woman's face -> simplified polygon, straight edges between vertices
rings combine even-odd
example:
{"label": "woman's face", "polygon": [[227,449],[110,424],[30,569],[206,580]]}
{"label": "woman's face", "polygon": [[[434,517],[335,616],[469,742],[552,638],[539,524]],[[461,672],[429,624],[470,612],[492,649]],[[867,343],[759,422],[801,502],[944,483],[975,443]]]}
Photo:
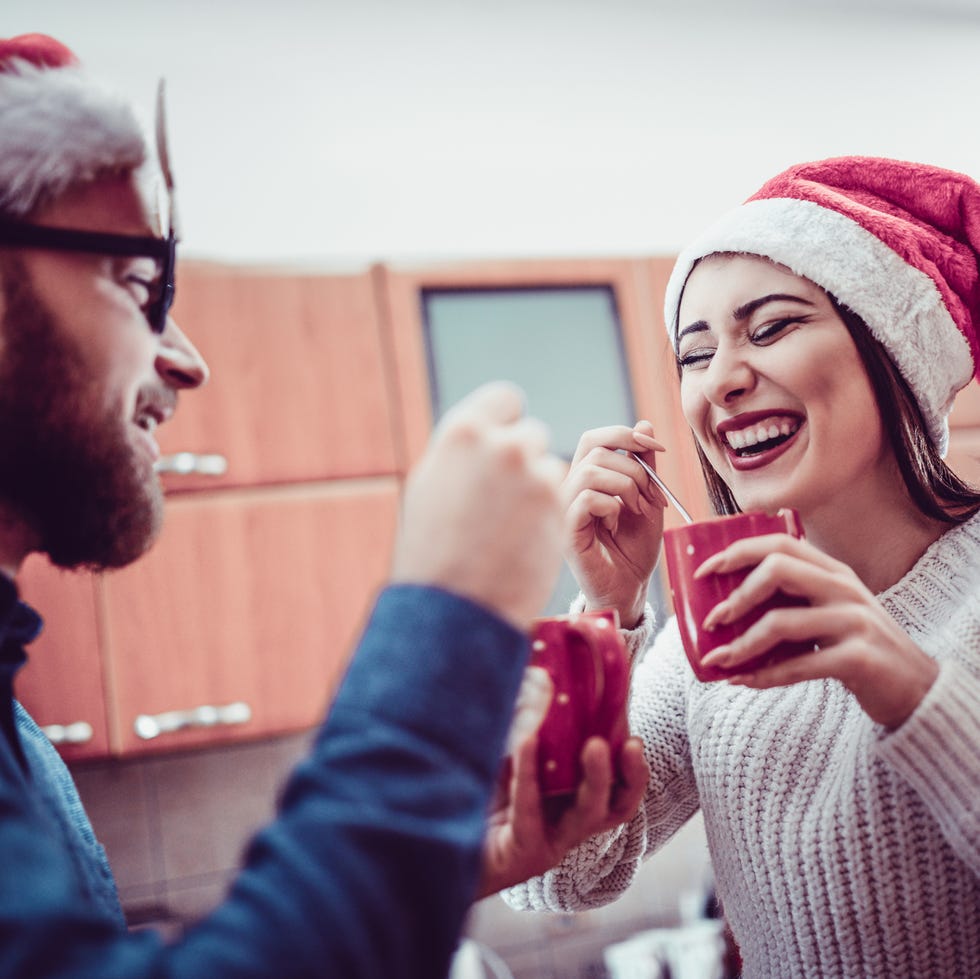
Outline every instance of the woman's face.
{"label": "woman's face", "polygon": [[677,351],[681,367],[682,410],[709,462],[728,485],[742,510],[774,510],[781,506],[793,506],[805,517],[826,506],[840,507],[864,492],[894,486],[897,471],[869,380],[850,334],[822,289],[782,267],[759,257],[717,254],[700,262],[689,277],[680,306]]}

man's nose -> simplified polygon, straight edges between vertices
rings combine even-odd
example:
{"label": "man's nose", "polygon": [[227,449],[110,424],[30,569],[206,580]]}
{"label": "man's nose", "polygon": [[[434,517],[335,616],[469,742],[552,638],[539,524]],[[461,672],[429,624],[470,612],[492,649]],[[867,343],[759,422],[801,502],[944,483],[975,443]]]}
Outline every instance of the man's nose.
{"label": "man's nose", "polygon": [[171,387],[182,389],[194,389],[207,383],[210,373],[207,364],[196,348],[180,329],[172,318],[168,318],[167,324],[161,338],[156,360],[156,370]]}

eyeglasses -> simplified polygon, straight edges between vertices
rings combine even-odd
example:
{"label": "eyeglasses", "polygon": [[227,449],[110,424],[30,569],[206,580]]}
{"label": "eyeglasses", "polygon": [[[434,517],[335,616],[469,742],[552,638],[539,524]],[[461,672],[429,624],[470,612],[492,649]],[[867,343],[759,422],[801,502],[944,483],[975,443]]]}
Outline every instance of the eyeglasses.
{"label": "eyeglasses", "polygon": [[169,311],[174,301],[177,233],[177,219],[173,177],[171,171],[167,140],[164,83],[161,78],[157,89],[155,134],[157,152],[169,205],[169,233],[167,237],[140,236],[51,227],[0,218],[0,245],[125,257],[149,257],[158,263],[159,274],[148,286],[150,299],[144,311],[152,332],[159,335],[165,330]]}
{"label": "eyeglasses", "polygon": [[167,238],[118,234],[51,227],[0,219],[0,246],[8,246],[129,257],[149,257],[158,263],[159,274],[150,285],[150,297],[144,313],[151,329],[157,335],[164,331],[175,293],[176,237],[173,229]]}

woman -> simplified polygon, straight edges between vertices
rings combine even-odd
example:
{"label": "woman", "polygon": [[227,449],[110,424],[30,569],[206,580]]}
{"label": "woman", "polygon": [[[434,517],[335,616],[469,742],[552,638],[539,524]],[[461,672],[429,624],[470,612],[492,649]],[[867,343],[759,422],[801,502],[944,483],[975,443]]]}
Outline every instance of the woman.
{"label": "woman", "polygon": [[[720,898],[743,956],[745,977],[980,976],[980,492],[963,484],[944,466],[949,405],[978,369],[980,187],[961,174],[890,160],[847,158],[797,166],[771,181],[681,254],[668,287],[665,317],[677,355],[683,411],[695,437],[718,512],[797,508],[807,540],[780,535],[740,542],[701,566],[700,575],[751,566],[744,584],[709,614],[707,626],[733,621],[778,589],[808,600],[808,606],[772,612],[707,660],[735,671],[729,681],[699,683],[686,662],[675,621],[668,622],[635,670],[630,711],[651,775],[638,811],[622,825],[584,840],[552,869],[505,892],[514,907],[571,911],[611,901],[627,887],[642,860],[702,809]],[[652,429],[642,424],[585,433],[567,479],[569,557],[588,607],[617,606],[632,651],[639,655],[654,627],[642,599],[660,551],[662,503],[640,466],[619,450],[653,453]],[[542,871],[529,854],[542,850],[554,859],[583,829],[606,828],[622,810],[600,807],[602,765],[591,765],[591,784],[562,826],[549,828],[528,814],[527,750],[508,823],[492,829],[489,850],[498,882]],[[741,666],[781,640],[806,640],[815,651],[754,670]],[[624,795],[634,792],[638,766],[628,764]]]}

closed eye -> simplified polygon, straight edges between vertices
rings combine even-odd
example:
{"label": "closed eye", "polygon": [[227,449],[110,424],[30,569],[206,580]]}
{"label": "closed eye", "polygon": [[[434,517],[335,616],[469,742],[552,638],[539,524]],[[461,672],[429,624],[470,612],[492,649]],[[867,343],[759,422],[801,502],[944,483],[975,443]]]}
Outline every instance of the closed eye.
{"label": "closed eye", "polygon": [[694,369],[706,365],[711,359],[714,353],[714,349],[702,348],[697,348],[677,356],[676,361],[681,370]]}
{"label": "closed eye", "polygon": [[808,322],[810,317],[805,315],[783,318],[766,324],[751,334],[751,342],[760,345],[764,345],[777,339],[791,326]]}

